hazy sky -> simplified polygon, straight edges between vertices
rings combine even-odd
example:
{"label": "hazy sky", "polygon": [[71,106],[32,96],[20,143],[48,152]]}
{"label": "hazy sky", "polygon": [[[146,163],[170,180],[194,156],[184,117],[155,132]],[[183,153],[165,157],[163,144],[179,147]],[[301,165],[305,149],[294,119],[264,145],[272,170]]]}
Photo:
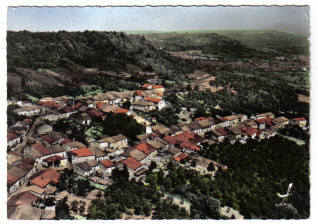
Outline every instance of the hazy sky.
{"label": "hazy sky", "polygon": [[217,7],[27,7],[9,8],[8,13],[8,30],[50,31],[66,30],[71,31],[98,30],[112,30],[116,31],[121,30],[159,30],[163,31],[184,30],[192,30],[209,29],[213,30],[236,29],[274,29],[301,34],[309,34],[309,7],[286,6],[264,7],[223,7],[219,6]]}

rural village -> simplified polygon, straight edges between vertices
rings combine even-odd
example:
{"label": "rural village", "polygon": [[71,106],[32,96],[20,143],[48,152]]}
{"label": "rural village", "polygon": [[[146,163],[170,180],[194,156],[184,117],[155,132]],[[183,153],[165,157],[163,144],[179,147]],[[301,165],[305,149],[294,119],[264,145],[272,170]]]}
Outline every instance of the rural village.
{"label": "rural village", "polygon": [[[60,200],[68,195],[69,205],[76,200],[82,203],[80,208],[81,214],[85,216],[91,200],[97,198],[98,191],[105,189],[113,183],[112,175],[113,169],[128,169],[129,179],[145,183],[147,173],[162,169],[167,175],[167,165],[172,162],[187,169],[191,169],[210,176],[212,181],[215,174],[220,169],[226,171],[232,164],[225,164],[202,157],[197,153],[205,146],[219,145],[225,142],[247,144],[249,139],[260,141],[270,138],[278,134],[287,125],[300,126],[303,130],[308,131],[308,123],[305,117],[277,117],[269,111],[249,117],[243,114],[233,114],[229,116],[205,117],[192,118],[197,108],[188,109],[184,108],[177,115],[183,121],[176,125],[166,126],[158,122],[153,118],[144,117],[149,111],[158,110],[168,107],[170,103],[164,99],[165,93],[165,87],[149,80],[140,84],[140,88],[134,91],[112,92],[101,93],[91,96],[75,98],[64,96],[54,98],[48,97],[40,99],[38,103],[34,104],[29,101],[22,101],[14,99],[8,100],[8,105],[19,105],[13,112],[17,115],[27,117],[8,127],[7,142],[7,161],[8,165],[7,178],[8,206],[26,204],[26,212],[29,205],[38,203],[38,209],[30,211],[35,219],[53,219],[55,215],[55,206],[43,206],[43,200],[50,198]],[[94,119],[104,120],[111,114],[121,114],[132,117],[136,122],[144,127],[143,133],[136,136],[138,140],[130,142],[122,133],[114,136],[103,135],[98,138],[87,137],[83,139],[70,138],[68,131],[64,132],[54,130],[52,123],[61,120],[72,119],[82,126],[89,126]],[[64,191],[60,192],[57,186],[61,180],[62,173],[67,169],[76,173],[79,179],[87,179],[94,188],[87,197],[81,197]],[[236,211],[222,208],[224,217],[229,212],[237,218],[244,218]]]}

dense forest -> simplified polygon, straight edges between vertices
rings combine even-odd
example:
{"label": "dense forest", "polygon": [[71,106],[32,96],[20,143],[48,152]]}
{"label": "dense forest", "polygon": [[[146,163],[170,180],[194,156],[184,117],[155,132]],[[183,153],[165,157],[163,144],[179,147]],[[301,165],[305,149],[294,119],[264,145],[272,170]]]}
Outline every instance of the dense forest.
{"label": "dense forest", "polygon": [[[172,193],[181,195],[189,200],[193,203],[197,202],[196,206],[191,206],[191,217],[196,218],[204,218],[211,217],[214,210],[215,214],[212,218],[217,218],[217,206],[206,214],[206,206],[203,201],[199,202],[200,195],[205,195],[205,200],[210,200],[215,203],[216,197],[221,203],[221,207],[226,205],[238,210],[247,218],[273,219],[282,218],[308,218],[309,214],[309,152],[308,145],[304,146],[300,146],[290,141],[277,137],[260,142],[254,141],[250,141],[245,145],[238,143],[234,145],[229,144],[225,144],[207,147],[199,153],[205,157],[222,163],[228,165],[227,171],[218,170],[212,182],[209,176],[203,176],[193,171],[187,170],[185,168],[172,166],[167,176],[161,171],[147,176],[147,180],[150,186]],[[287,210],[275,207],[280,201],[276,193],[285,193],[290,182],[293,183],[292,195],[288,199],[287,203],[291,204]],[[192,200],[193,195],[196,195],[196,200]]]}
{"label": "dense forest", "polygon": [[[18,92],[24,92],[42,97],[48,95],[53,95],[57,94],[64,95],[78,95],[82,93],[81,86],[86,84],[97,85],[104,91],[118,89],[122,87],[106,84],[120,82],[119,79],[111,80],[105,72],[118,72],[127,71],[128,66],[135,67],[134,72],[154,72],[163,78],[173,80],[182,79],[183,75],[188,72],[192,72],[195,67],[194,65],[179,58],[173,56],[161,50],[157,49],[147,42],[144,37],[136,35],[127,35],[122,32],[99,32],[95,31],[75,32],[68,32],[64,31],[54,32],[30,32],[26,31],[16,32],[8,31],[7,36],[8,88],[8,95],[11,96]],[[94,68],[95,73],[88,73],[84,71],[88,68]],[[128,90],[132,85],[128,82],[124,87],[128,86]],[[104,80],[101,85],[100,80]]]}
{"label": "dense forest", "polygon": [[176,51],[199,50],[205,54],[217,56],[228,59],[247,58],[256,57],[261,58],[266,56],[264,52],[253,49],[248,47],[244,45],[240,42],[236,40],[230,38],[216,33],[194,33],[190,32],[186,33],[172,32],[165,33],[149,33],[144,34],[145,38],[153,45],[158,48],[168,51]]}

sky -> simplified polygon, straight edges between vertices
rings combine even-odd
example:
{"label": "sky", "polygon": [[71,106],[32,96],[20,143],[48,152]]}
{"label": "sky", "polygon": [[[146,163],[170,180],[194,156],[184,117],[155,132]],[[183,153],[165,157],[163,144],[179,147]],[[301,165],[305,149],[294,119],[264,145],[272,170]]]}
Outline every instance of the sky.
{"label": "sky", "polygon": [[149,30],[165,31],[188,30],[222,30],[263,29],[271,29],[300,34],[309,34],[309,8],[300,6],[283,6],[225,7],[221,6],[211,7],[191,7],[15,7],[9,7],[8,12],[7,29],[16,31],[20,30],[39,31],[57,31],[61,30],[72,31],[99,30],[106,31]]}

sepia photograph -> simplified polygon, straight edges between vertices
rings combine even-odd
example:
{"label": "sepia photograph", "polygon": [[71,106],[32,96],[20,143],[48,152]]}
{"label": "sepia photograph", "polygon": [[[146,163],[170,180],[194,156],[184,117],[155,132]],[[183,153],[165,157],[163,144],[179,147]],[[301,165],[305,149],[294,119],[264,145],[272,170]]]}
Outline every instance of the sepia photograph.
{"label": "sepia photograph", "polygon": [[311,215],[310,146],[311,125],[310,112],[310,37],[310,5],[190,6],[146,6],[11,6],[7,7],[6,48],[6,126],[7,141],[6,159],[7,193],[5,200],[8,220],[250,220],[309,219]]}

